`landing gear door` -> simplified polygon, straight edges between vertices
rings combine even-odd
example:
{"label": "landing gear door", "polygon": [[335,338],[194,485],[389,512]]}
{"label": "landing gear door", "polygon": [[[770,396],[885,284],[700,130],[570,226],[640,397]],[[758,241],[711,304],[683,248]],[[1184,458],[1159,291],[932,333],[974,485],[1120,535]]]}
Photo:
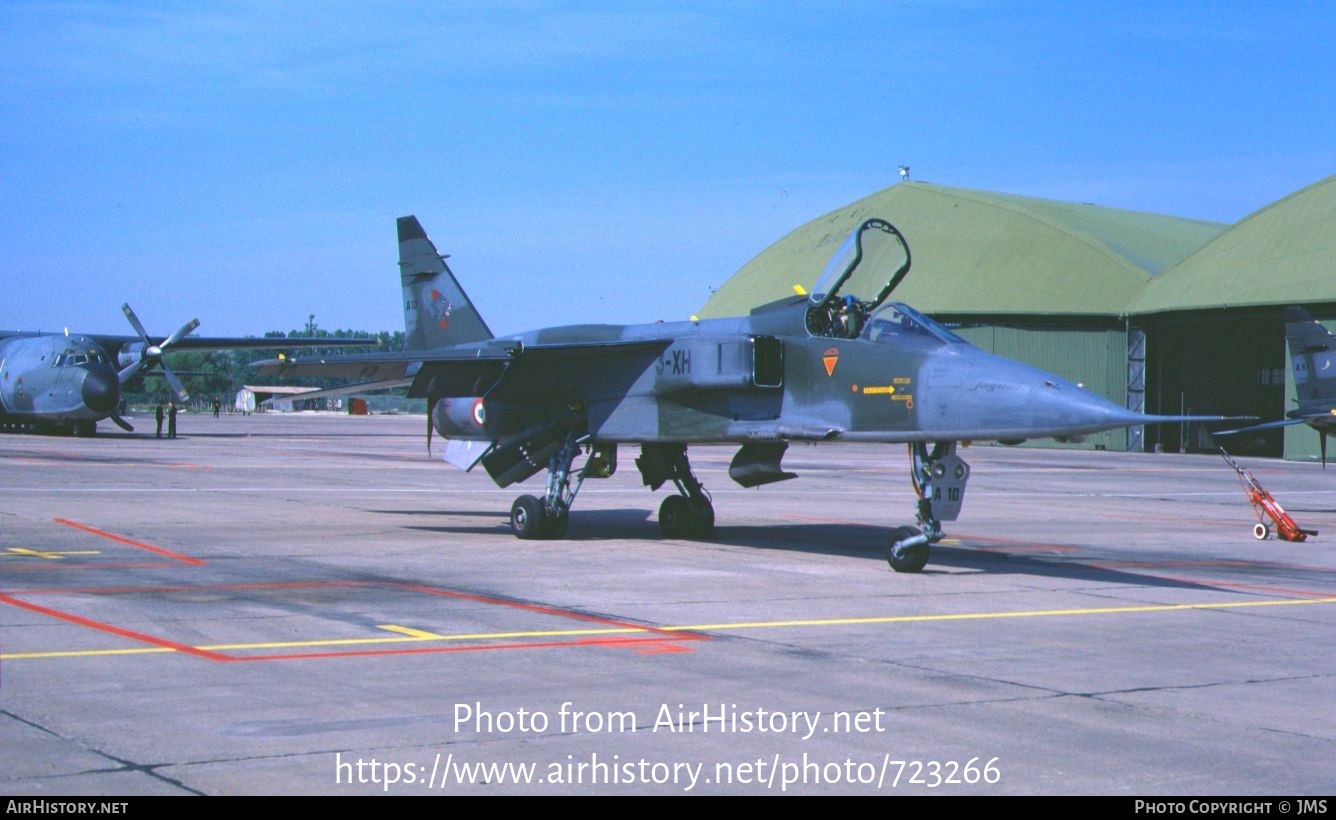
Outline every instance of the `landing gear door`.
{"label": "landing gear door", "polygon": [[969,465],[958,456],[951,454],[934,461],[928,468],[929,480],[924,487],[925,498],[931,502],[934,515],[938,520],[953,521],[957,519],[962,508],[965,489],[969,474]]}

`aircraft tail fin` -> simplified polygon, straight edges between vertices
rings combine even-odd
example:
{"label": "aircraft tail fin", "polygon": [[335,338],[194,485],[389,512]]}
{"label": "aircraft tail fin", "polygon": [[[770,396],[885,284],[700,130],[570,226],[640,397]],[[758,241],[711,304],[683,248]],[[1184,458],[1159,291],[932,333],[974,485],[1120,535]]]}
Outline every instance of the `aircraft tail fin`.
{"label": "aircraft tail fin", "polygon": [[1316,320],[1306,309],[1296,306],[1283,307],[1287,342],[1292,362],[1297,397],[1301,408],[1310,403],[1323,402],[1329,403],[1336,399],[1336,337]]}
{"label": "aircraft tail fin", "polygon": [[415,216],[405,216],[397,220],[400,272],[405,311],[406,345],[409,350],[423,350],[491,339],[493,335],[472,304],[445,262]]}

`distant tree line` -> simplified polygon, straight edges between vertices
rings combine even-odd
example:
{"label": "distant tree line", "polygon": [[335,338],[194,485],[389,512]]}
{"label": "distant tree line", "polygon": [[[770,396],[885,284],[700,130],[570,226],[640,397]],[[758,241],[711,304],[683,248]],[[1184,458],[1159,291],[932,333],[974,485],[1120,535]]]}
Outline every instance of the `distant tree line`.
{"label": "distant tree line", "polygon": [[[216,397],[225,408],[230,408],[238,391],[248,384],[307,386],[322,388],[339,386],[340,379],[258,377],[253,364],[278,357],[280,353],[293,358],[316,358],[341,354],[400,351],[405,348],[405,332],[342,330],[329,331],[315,326],[313,322],[301,330],[266,332],[262,338],[273,338],[277,344],[272,348],[189,352],[169,352],[165,357],[166,363],[180,379],[191,398],[191,405],[202,411],[208,409]],[[144,375],[136,376],[123,386],[122,395],[129,406],[144,406],[171,399],[170,388],[158,369],[154,368]],[[327,338],[332,340],[375,339],[376,346],[344,347],[285,348],[280,341],[286,338]]]}

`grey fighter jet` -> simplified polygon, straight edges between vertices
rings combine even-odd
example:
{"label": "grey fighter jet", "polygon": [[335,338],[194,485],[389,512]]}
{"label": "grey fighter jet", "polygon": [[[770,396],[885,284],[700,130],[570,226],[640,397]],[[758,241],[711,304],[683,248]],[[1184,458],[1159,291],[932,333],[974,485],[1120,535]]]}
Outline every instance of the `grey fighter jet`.
{"label": "grey fighter jet", "polygon": [[1327,458],[1327,438],[1336,428],[1336,337],[1314,318],[1310,312],[1300,306],[1287,306],[1282,309],[1298,406],[1287,413],[1285,419],[1215,433],[1216,437],[1221,437],[1305,423],[1319,433],[1321,461],[1325,469]]}
{"label": "grey fighter jet", "polygon": [[736,444],[729,475],[747,488],[796,477],[780,465],[790,442],[907,442],[911,454],[917,525],[895,528],[887,548],[890,566],[900,572],[921,571],[944,529],[960,512],[970,468],[956,453],[960,440],[1012,442],[1037,437],[1072,439],[1110,428],[1187,419],[1133,413],[1052,374],[979,350],[934,320],[888,297],[910,270],[910,252],[902,234],[885,219],[868,219],[848,237],[811,291],[757,308],[745,317],[671,323],[555,327],[495,339],[414,216],[398,219],[401,279],[410,347],[406,353],[350,355],[315,362],[275,361],[260,365],[262,375],[348,377],[362,390],[401,385],[429,402],[428,447],[432,428],[447,439],[446,459],[467,470],[479,463],[501,488],[547,471],[544,493],[516,498],[509,523],[519,538],[558,538],[567,531],[570,509],[583,481],[613,474],[619,447],[639,446],[635,467],[652,490],[669,483],[676,489],[659,507],[659,526],[668,537],[708,537],[716,519],[710,496],[688,464],[690,444]]}
{"label": "grey fighter jet", "polygon": [[374,340],[243,338],[210,338],[189,336],[200,323],[195,318],[158,343],[153,342],[128,304],[121,307],[137,336],[86,334],[46,334],[27,332],[0,332],[0,428],[93,436],[98,421],[109,418],[126,432],[134,429],[118,412],[122,384],[145,369],[159,368],[181,405],[189,398],[179,379],[162,360],[168,350],[208,350],[246,348],[272,349],[276,348],[358,346],[374,344]]}

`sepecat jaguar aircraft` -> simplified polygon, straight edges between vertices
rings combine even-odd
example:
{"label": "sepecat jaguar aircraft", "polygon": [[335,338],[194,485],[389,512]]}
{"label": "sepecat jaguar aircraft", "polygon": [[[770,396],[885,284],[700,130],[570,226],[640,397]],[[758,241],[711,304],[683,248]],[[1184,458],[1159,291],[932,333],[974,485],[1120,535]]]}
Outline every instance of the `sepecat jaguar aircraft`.
{"label": "sepecat jaguar aircraft", "polygon": [[479,464],[501,488],[547,471],[542,495],[520,495],[511,506],[510,525],[519,538],[560,538],[567,532],[571,507],[583,482],[613,474],[619,447],[639,446],[636,468],[652,490],[670,483],[676,490],[659,506],[659,527],[670,537],[708,538],[716,521],[712,500],[688,461],[689,445],[736,444],[728,475],[746,488],[794,478],[780,463],[789,443],[906,442],[910,451],[917,526],[898,526],[890,535],[886,556],[895,571],[917,572],[927,564],[930,546],[944,537],[942,522],[958,518],[971,468],[956,454],[959,441],[1015,441],[1045,437],[1070,440],[1115,427],[1218,418],[1143,415],[1116,405],[1054,375],[980,350],[925,314],[888,298],[911,269],[910,249],[900,231],[883,219],[867,219],[846,239],[812,289],[732,318],[633,325],[573,325],[495,338],[414,216],[398,219],[401,282],[410,350],[400,353],[352,354],[313,361],[276,359],[260,366],[261,375],[342,377],[357,380],[342,392],[409,385],[408,395],[428,399],[428,447],[432,428],[448,440],[444,458],[467,470]]}

